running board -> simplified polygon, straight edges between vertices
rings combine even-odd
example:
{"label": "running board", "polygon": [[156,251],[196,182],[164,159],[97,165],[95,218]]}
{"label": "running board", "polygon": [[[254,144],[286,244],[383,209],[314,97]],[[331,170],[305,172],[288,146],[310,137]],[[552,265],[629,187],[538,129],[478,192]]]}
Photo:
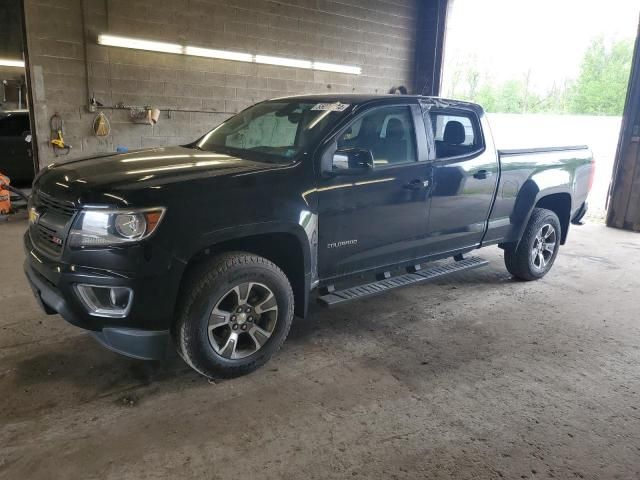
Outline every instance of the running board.
{"label": "running board", "polygon": [[385,279],[341,290],[337,290],[318,297],[318,303],[326,307],[331,307],[354,300],[365,298],[384,293],[387,291],[397,288],[420,283],[437,279],[451,274],[486,266],[490,262],[479,257],[469,257],[462,260],[439,266],[435,266]]}

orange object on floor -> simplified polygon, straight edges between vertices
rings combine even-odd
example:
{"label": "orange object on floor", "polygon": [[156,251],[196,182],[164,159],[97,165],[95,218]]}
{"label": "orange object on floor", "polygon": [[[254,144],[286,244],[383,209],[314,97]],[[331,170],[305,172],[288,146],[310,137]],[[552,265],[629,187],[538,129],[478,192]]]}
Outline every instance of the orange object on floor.
{"label": "orange object on floor", "polygon": [[0,173],[0,214],[6,214],[10,213],[11,209],[10,194],[9,190],[4,188],[3,189],[4,185],[9,185],[10,179]]}

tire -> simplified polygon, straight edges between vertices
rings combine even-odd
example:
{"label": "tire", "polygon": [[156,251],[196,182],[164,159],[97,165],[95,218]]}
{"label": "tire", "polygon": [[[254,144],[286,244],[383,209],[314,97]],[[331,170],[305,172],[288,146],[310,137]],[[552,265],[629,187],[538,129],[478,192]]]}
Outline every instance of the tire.
{"label": "tire", "polygon": [[[561,226],[557,215],[552,211],[541,208],[535,208],[523,235],[517,246],[511,245],[505,246],[504,253],[505,267],[516,278],[527,281],[540,279],[549,272],[558,254],[561,236]],[[552,248],[549,246],[553,243]]]}
{"label": "tire", "polygon": [[287,336],[293,319],[294,299],[291,286],[285,274],[274,264],[265,258],[245,252],[231,252],[215,257],[194,272],[185,282],[179,302],[178,315],[173,330],[174,341],[179,354],[196,371],[209,378],[229,378],[248,374],[266,363],[280,348]]}

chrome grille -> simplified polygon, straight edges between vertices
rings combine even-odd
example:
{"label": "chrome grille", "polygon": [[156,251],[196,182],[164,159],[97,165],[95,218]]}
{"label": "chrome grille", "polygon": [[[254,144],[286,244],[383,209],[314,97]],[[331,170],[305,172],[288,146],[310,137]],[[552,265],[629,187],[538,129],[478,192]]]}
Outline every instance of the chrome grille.
{"label": "chrome grille", "polygon": [[36,207],[40,207],[44,210],[54,212],[60,215],[68,217],[72,217],[76,210],[74,206],[69,202],[58,200],[45,194],[38,193],[36,200]]}
{"label": "chrome grille", "polygon": [[39,215],[37,223],[30,225],[30,234],[33,244],[40,250],[46,254],[53,257],[59,257],[62,253],[64,246],[72,220],[77,210],[71,202],[60,200],[37,191],[32,200],[32,207],[34,207]]}

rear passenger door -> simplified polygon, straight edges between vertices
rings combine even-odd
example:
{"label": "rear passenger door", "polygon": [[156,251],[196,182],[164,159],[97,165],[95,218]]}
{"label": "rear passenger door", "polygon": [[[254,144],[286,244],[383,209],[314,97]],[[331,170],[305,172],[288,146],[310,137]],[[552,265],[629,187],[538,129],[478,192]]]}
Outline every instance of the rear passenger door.
{"label": "rear passenger door", "polygon": [[481,242],[492,203],[498,177],[498,160],[495,152],[486,150],[480,120],[474,111],[465,109],[438,109],[432,107],[425,112],[426,133],[434,140],[435,157],[430,164],[433,185],[430,191],[430,211],[427,242],[429,254],[440,254],[469,247],[477,246]]}

